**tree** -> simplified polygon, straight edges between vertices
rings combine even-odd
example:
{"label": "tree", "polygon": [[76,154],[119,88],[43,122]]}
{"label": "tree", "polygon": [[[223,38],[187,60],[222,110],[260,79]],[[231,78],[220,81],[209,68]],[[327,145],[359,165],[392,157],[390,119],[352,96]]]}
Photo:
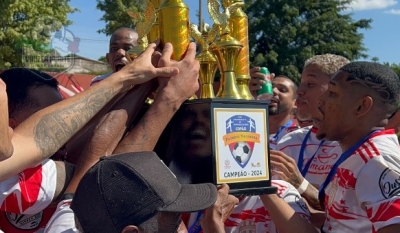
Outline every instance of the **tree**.
{"label": "tree", "polygon": [[265,66],[275,73],[287,75],[298,82],[305,61],[309,58],[318,54],[331,53],[344,56],[351,60],[367,57],[365,48],[362,42],[364,36],[357,30],[370,28],[371,19],[363,19],[356,21],[352,19],[351,15],[343,12],[352,0],[245,0],[246,4],[245,10],[249,19],[249,40],[252,65],[257,66]]}
{"label": "tree", "polygon": [[97,0],[97,8],[105,13],[103,15],[101,18],[106,24],[105,28],[98,30],[99,33],[103,33],[107,35],[111,35],[115,30],[121,27],[125,27],[134,28],[136,23],[134,18],[133,20],[127,13],[128,11],[135,12],[144,12],[145,5],[142,0]]}
{"label": "tree", "polygon": [[98,61],[105,62],[106,64],[107,61],[105,56],[102,56],[98,58]]}
{"label": "tree", "polygon": [[399,78],[400,76],[400,64],[391,63],[391,64],[388,62],[384,62],[383,64],[389,67],[396,73]]}
{"label": "tree", "polygon": [[70,0],[37,0],[33,1],[27,0],[2,0],[0,3],[0,68],[5,67],[22,66],[22,56],[28,52],[32,56],[40,56],[49,51],[48,46],[50,42],[51,33],[57,31],[63,26],[69,25],[72,22],[67,19],[67,14],[75,12],[77,10],[68,5]]}

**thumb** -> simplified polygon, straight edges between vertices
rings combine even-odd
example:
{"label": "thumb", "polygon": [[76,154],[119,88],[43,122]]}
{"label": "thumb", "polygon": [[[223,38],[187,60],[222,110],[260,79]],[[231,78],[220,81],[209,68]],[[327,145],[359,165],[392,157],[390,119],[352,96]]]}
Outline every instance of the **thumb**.
{"label": "thumb", "polygon": [[159,68],[155,68],[155,77],[171,77],[177,75],[179,73],[179,69],[176,67],[163,67]]}

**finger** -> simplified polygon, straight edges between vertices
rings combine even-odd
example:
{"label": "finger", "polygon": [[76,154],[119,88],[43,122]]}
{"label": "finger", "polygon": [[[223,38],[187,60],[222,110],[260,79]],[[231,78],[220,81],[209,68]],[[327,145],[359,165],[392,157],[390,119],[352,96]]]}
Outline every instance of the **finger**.
{"label": "finger", "polygon": [[261,89],[261,87],[259,86],[250,86],[249,90],[250,88],[250,91],[256,91]]}
{"label": "finger", "polygon": [[273,155],[279,156],[286,160],[287,161],[293,160],[292,159],[292,158],[284,153],[280,151],[272,150],[270,150],[270,154],[275,154]]}
{"label": "finger", "polygon": [[167,58],[170,59],[171,55],[172,57],[173,49],[173,45],[170,43],[166,43],[164,46],[163,50],[162,51],[162,56],[163,58]]}
{"label": "finger", "polygon": [[271,73],[270,76],[270,77],[272,81],[275,77],[276,76],[275,73]]}
{"label": "finger", "polygon": [[171,77],[176,75],[179,74],[179,69],[176,67],[161,67],[159,68],[155,68],[154,73],[154,77]]}
{"label": "finger", "polygon": [[193,42],[192,41],[189,45],[184,59],[194,59],[196,55],[196,44]]}
{"label": "finger", "polygon": [[277,168],[282,172],[288,176],[292,175],[291,174],[291,173],[285,165],[281,163],[277,162],[271,161],[270,165],[274,167],[275,168]]}
{"label": "finger", "polygon": [[286,175],[281,171],[273,170],[271,170],[271,173],[276,176],[277,176],[281,179],[285,181],[289,180],[288,179]]}
{"label": "finger", "polygon": [[154,52],[157,46],[158,45],[154,43],[150,43],[152,44],[149,44],[145,51],[139,56],[151,56]]}
{"label": "finger", "polygon": [[230,187],[226,184],[224,183],[223,185],[222,183],[218,189],[219,190],[227,191],[225,192],[228,193],[230,189]]}
{"label": "finger", "polygon": [[250,69],[250,72],[259,72],[261,69],[261,67],[254,67]]}

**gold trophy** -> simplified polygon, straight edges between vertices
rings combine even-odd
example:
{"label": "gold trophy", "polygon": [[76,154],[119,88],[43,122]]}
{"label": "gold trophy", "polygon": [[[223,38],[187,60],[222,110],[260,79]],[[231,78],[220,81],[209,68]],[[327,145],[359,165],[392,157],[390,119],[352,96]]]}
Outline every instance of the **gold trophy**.
{"label": "gold trophy", "polygon": [[161,3],[161,0],[150,0],[152,4],[156,9],[156,21],[152,26],[150,31],[147,35],[148,40],[151,42],[152,42],[160,38],[159,22],[158,15],[158,9]]}
{"label": "gold trophy", "polygon": [[177,61],[181,60],[184,56],[190,42],[189,15],[189,9],[185,3],[181,0],[165,0],[159,7],[160,38],[162,47],[167,42],[172,44],[174,49],[172,59]]}
{"label": "gold trophy", "polygon": [[[229,20],[231,35],[236,39],[240,41],[243,46],[243,48],[239,54],[237,63],[235,69],[236,81],[240,92],[242,96],[246,99],[250,100],[255,99],[250,92],[249,87],[250,76],[249,71],[249,53],[248,30],[248,17],[240,6],[233,11],[232,10]],[[230,5],[237,2],[243,3],[243,0],[223,0],[223,5],[225,9]]]}
{"label": "gold trophy", "polygon": [[[136,29],[138,36],[138,45],[132,48],[126,52],[126,57],[128,61],[132,61],[138,57],[148,46],[148,40],[146,34],[151,30],[152,26],[156,21],[156,11],[152,3],[146,0],[141,4],[147,4],[144,6],[145,10],[143,13],[127,11],[128,15],[135,21],[136,25]],[[155,97],[148,97],[145,102],[149,104],[153,103]],[[157,89],[150,95],[152,96],[156,96]]]}
{"label": "gold trophy", "polygon": [[196,42],[200,44],[202,49],[200,54],[198,54],[196,58],[200,64],[200,71],[199,76],[201,88],[200,97],[202,99],[211,98],[215,98],[214,90],[213,86],[215,74],[218,67],[218,63],[215,57],[209,50],[209,46],[215,39],[217,35],[219,28],[215,24],[210,30],[208,24],[204,24],[204,27],[201,33],[198,29],[198,26],[194,24],[191,24],[191,35],[195,40]]}
{"label": "gold trophy", "polygon": [[131,61],[138,57],[148,46],[148,40],[146,34],[151,30],[152,26],[156,21],[156,11],[152,3],[147,0],[145,0],[143,4],[147,4],[144,6],[145,10],[143,13],[137,12],[133,12],[129,11],[127,12],[130,17],[135,21],[136,21],[136,29],[138,36],[138,46],[136,46],[127,51],[127,55],[126,56],[129,61]]}
{"label": "gold trophy", "polygon": [[220,32],[220,37],[210,46],[210,50],[215,54],[218,60],[219,68],[221,75],[220,87],[218,92],[216,96],[219,98],[236,99],[243,99],[243,97],[239,91],[238,87],[236,83],[236,78],[234,70],[236,66],[236,63],[239,53],[243,47],[241,43],[230,35],[229,22],[229,18],[231,13],[237,10],[244,3],[238,2],[226,7],[225,12],[220,12],[220,3],[216,0],[208,0],[208,7],[209,13],[215,24],[218,25]]}

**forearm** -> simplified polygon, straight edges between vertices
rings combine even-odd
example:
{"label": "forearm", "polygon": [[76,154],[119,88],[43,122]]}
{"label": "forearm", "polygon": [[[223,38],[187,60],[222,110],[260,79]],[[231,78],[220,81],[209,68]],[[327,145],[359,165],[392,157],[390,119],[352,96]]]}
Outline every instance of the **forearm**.
{"label": "forearm", "polygon": [[124,138],[119,144],[113,153],[139,152],[137,151],[153,151],[156,144],[163,131],[173,116],[179,108],[182,102],[171,102],[164,99],[162,95],[159,95],[141,119],[133,129]]}
{"label": "forearm", "polygon": [[1,91],[0,94],[0,100],[2,101],[0,104],[0,157],[0,161],[4,160],[8,158],[12,155],[13,151],[13,147],[11,143],[11,140],[9,130],[9,120],[8,112],[7,95],[5,91]]}
{"label": "forearm", "polygon": [[323,209],[320,204],[319,197],[318,199],[319,192],[320,191],[313,186],[314,185],[308,184],[307,188],[304,193],[301,194],[303,198],[304,198],[308,201],[307,202],[313,209],[323,211]]}
{"label": "forearm", "polygon": [[105,106],[106,104],[124,88],[123,83],[112,78],[92,87],[77,95],[50,106],[36,113],[23,122],[14,131],[12,142],[14,146],[14,152],[12,157],[0,163],[0,180],[3,180],[22,171],[26,168],[35,166],[45,159],[52,155],[62,146]]}
{"label": "forearm", "polygon": [[64,193],[74,193],[81,179],[88,170],[98,161],[100,157],[110,155],[115,148],[119,141],[122,137],[125,129],[125,123],[127,119],[126,111],[121,110],[114,110],[114,111],[107,113],[98,123],[91,136],[89,141],[84,150],[78,162],[72,179]]}
{"label": "forearm", "polygon": [[285,201],[277,195],[264,195],[260,197],[264,205],[268,210],[272,219],[278,230],[282,233],[290,233],[294,232],[299,233],[318,233],[314,226],[305,220],[304,218],[297,214],[295,212]]}

